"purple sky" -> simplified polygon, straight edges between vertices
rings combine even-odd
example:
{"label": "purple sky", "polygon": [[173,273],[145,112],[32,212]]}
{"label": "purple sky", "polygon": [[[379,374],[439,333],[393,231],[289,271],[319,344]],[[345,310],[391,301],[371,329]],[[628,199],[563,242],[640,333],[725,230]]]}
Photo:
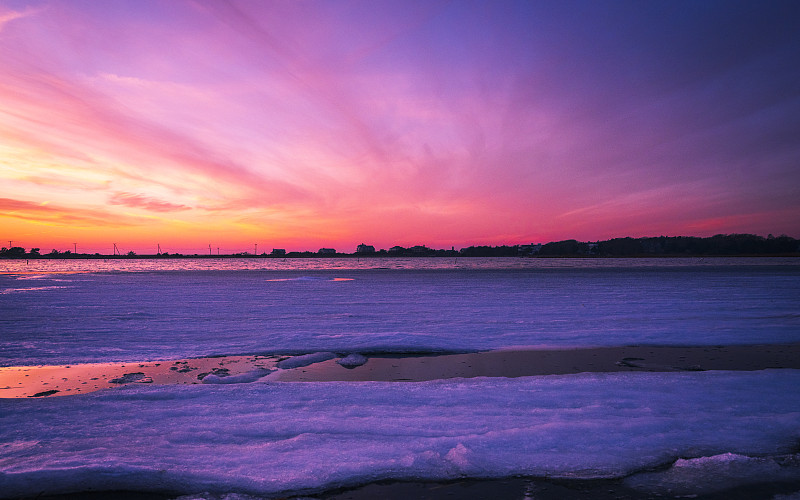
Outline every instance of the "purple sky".
{"label": "purple sky", "polygon": [[158,243],[170,251],[202,250],[210,243],[224,252],[262,248],[313,249],[329,245],[350,252],[362,241],[381,247],[421,244],[441,247],[656,235],[707,235],[737,232],[800,234],[800,3],[711,1],[545,2],[145,1],[0,1],[0,237],[28,247],[69,249],[76,240],[85,251],[109,251],[112,241],[140,253]]}

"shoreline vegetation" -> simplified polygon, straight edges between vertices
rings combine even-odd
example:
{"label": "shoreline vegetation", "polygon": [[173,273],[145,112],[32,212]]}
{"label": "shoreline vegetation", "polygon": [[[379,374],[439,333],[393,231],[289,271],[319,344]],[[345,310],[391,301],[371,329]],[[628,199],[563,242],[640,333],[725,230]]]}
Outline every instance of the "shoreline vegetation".
{"label": "shoreline vegetation", "polygon": [[459,250],[433,249],[423,245],[408,247],[395,246],[388,249],[376,250],[372,245],[360,244],[354,253],[338,252],[332,248],[322,248],[317,251],[297,251],[287,252],[283,249],[274,249],[270,252],[255,253],[245,252],[221,254],[210,250],[208,254],[200,253],[189,254],[162,252],[154,254],[138,254],[132,251],[125,253],[117,252],[116,245],[114,254],[88,253],[52,250],[48,253],[42,253],[40,248],[32,248],[28,251],[22,247],[14,246],[0,248],[0,259],[132,259],[231,258],[350,258],[373,257],[547,257],[611,257],[635,258],[640,257],[707,257],[711,256],[730,257],[738,256],[747,257],[800,257],[800,240],[784,235],[776,237],[770,234],[766,237],[750,234],[720,234],[711,237],[667,236],[634,238],[628,237],[592,242],[581,242],[573,239],[547,243],[492,246],[470,246]]}

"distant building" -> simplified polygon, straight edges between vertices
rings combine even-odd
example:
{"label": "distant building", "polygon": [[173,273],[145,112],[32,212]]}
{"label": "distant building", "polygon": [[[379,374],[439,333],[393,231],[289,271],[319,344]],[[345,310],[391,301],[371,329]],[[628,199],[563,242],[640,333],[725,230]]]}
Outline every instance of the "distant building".
{"label": "distant building", "polygon": [[390,254],[391,253],[400,253],[405,252],[406,249],[404,247],[400,246],[393,246],[388,250]]}
{"label": "distant building", "polygon": [[284,249],[273,249],[271,253],[272,256],[285,256],[286,254],[286,250]]}
{"label": "distant building", "polygon": [[531,255],[538,254],[542,248],[542,244],[531,244],[529,245],[519,245],[518,250],[519,255]]}
{"label": "distant building", "polygon": [[332,248],[320,248],[318,252],[318,254],[335,254],[336,252],[336,250]]}
{"label": "distant building", "polygon": [[424,245],[418,245],[411,247],[409,250],[413,253],[418,254],[427,253],[430,249],[428,248]]}
{"label": "distant building", "polygon": [[363,243],[359,245],[358,244],[356,251],[356,253],[365,254],[371,253],[375,253],[375,247],[371,245],[367,245]]}

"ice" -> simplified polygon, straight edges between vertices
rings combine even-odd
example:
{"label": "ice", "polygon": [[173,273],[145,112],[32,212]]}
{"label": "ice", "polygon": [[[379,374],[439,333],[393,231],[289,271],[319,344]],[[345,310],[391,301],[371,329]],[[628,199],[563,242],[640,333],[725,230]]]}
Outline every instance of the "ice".
{"label": "ice", "polygon": [[788,468],[760,459],[794,452],[800,433],[800,369],[745,372],[606,373],[535,377],[456,379],[416,383],[352,382],[163,386],[132,384],[94,393],[59,398],[3,400],[0,413],[0,494],[7,497],[108,489],[220,494],[226,491],[252,495],[305,494],[324,489],[386,479],[446,480],[461,477],[501,477],[513,475],[583,478],[619,477],[682,459],[653,481],[640,481],[637,487],[659,490],[666,481],[679,485],[682,477],[696,479],[719,470],[732,472],[721,481],[733,483],[740,464],[751,465],[763,480],[780,479]]}
{"label": "ice", "polygon": [[625,345],[717,345],[800,342],[800,316],[797,312],[797,299],[800,295],[800,265],[661,267],[660,260],[642,260],[633,268],[383,270],[209,271],[159,271],[73,274],[67,289],[53,275],[26,282],[0,273],[0,291],[34,285],[39,290],[0,294],[0,362],[2,366],[116,361],[129,362],[233,354],[286,354],[316,352],[463,352],[523,346],[567,347]]}
{"label": "ice", "polygon": [[281,369],[289,369],[303,367],[338,357],[335,353],[329,352],[318,352],[309,354],[294,356],[288,359],[283,360],[277,363],[276,366]]}
{"label": "ice", "polygon": [[273,372],[275,370],[263,369],[257,369],[236,375],[228,375],[222,376],[211,373],[202,378],[202,384],[236,384],[253,382]]}
{"label": "ice", "polygon": [[367,362],[367,358],[359,353],[351,353],[339,360],[337,360],[337,363],[342,366],[348,368],[353,368],[361,366]]}
{"label": "ice", "polygon": [[800,481],[800,455],[791,455],[772,457],[752,457],[729,453],[712,456],[677,460],[668,470],[638,474],[625,480],[626,486],[658,494],[683,495],[709,494],[740,486],[762,483],[766,481]]}

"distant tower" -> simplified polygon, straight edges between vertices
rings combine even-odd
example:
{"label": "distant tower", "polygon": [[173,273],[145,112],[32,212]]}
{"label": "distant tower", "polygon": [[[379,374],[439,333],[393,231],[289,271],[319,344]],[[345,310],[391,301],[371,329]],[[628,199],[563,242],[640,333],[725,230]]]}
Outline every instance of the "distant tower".
{"label": "distant tower", "polygon": [[74,249],[74,253],[77,253],[77,243],[73,243]]}
{"label": "distant tower", "polygon": [[257,255],[257,242],[254,247],[254,255]]}
{"label": "distant tower", "polygon": [[209,255],[212,255],[212,249],[211,244],[208,245],[209,251]]}
{"label": "distant tower", "polygon": [[118,248],[116,243],[113,243],[113,255],[120,255]]}
{"label": "distant tower", "polygon": [[157,244],[157,255],[161,255],[161,253],[160,244]]}

